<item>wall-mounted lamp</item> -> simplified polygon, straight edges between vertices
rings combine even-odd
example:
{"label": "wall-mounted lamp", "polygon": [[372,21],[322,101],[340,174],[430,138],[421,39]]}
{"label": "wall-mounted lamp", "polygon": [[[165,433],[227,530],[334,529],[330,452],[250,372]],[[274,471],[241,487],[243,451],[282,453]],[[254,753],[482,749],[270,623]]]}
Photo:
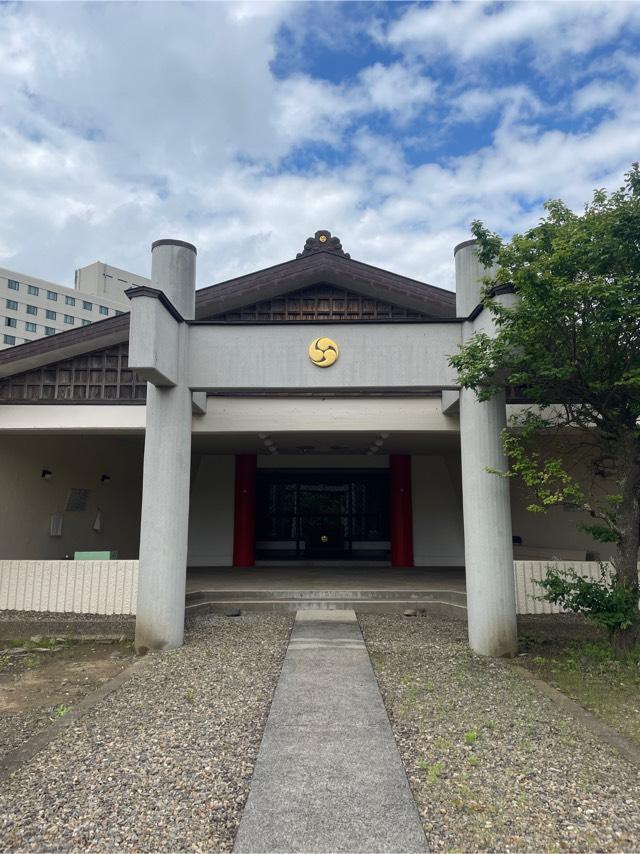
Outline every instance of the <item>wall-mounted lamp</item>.
{"label": "wall-mounted lamp", "polygon": [[52,473],[51,471],[47,469],[43,469],[41,473],[41,478],[46,480],[50,480],[52,477]]}
{"label": "wall-mounted lamp", "polygon": [[100,480],[102,484],[110,482],[111,478],[109,475],[103,474],[102,473]]}

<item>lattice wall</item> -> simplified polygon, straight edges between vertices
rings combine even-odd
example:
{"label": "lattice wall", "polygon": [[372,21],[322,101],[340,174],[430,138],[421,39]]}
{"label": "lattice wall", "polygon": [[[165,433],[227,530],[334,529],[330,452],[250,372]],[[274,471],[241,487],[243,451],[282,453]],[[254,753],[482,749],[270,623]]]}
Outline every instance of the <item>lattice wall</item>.
{"label": "lattice wall", "polygon": [[383,301],[364,296],[327,284],[319,284],[283,295],[246,306],[209,318],[214,320],[231,322],[246,321],[337,321],[354,322],[370,320],[418,320],[429,319],[428,315]]}
{"label": "lattice wall", "polygon": [[128,367],[128,343],[123,343],[112,347],[44,366],[35,370],[0,380],[0,402],[33,402],[48,401],[87,402],[109,401],[126,402],[144,402],[146,398],[146,382]]}

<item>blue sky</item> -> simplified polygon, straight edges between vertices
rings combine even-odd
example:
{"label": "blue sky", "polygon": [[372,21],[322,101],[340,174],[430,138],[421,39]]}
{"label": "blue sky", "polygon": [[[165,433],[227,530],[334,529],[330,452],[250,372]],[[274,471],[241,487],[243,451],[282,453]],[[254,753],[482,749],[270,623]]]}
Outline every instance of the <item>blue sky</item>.
{"label": "blue sky", "polygon": [[640,3],[610,2],[271,3],[2,3],[0,16],[0,265],[70,285],[74,268],[98,259],[147,275],[151,241],[168,236],[190,240],[199,247],[198,284],[202,286],[294,257],[312,232],[324,227],[337,234],[352,257],[448,288],[453,286],[452,246],[469,236],[469,223],[476,217],[507,236],[537,222],[545,198],[561,197],[578,210],[597,186],[616,187],[640,150]]}

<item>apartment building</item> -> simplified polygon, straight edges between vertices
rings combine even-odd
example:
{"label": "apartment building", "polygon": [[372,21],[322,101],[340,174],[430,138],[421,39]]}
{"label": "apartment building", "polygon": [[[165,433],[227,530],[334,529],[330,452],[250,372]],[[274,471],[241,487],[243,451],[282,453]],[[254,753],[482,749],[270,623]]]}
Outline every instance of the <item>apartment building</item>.
{"label": "apartment building", "polygon": [[129,302],[124,292],[129,287],[150,284],[148,279],[101,262],[97,262],[75,270],[74,288],[68,287],[0,267],[0,350],[64,331],[129,311]]}

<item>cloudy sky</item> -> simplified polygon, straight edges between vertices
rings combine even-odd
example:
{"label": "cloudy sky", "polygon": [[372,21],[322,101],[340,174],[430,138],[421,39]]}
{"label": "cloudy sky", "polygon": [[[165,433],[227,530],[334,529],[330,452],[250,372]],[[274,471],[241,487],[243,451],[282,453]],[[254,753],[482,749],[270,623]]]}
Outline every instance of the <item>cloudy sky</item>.
{"label": "cloudy sky", "polygon": [[71,285],[75,268],[98,259],[148,275],[150,241],[167,236],[190,240],[199,248],[198,285],[203,286],[294,257],[312,232],[323,227],[338,235],[352,257],[445,287],[453,287],[452,247],[467,236],[474,217],[506,235],[537,222],[545,198],[561,197],[578,210],[596,187],[617,187],[640,149],[640,2],[590,2],[291,3],[262,1],[254,3],[1,3],[0,10],[0,266]]}

